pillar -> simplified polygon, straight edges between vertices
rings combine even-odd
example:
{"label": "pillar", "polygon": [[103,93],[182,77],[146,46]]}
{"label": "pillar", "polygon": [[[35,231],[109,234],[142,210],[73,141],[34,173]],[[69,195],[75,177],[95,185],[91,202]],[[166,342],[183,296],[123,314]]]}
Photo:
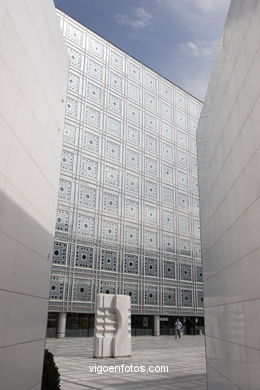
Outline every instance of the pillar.
{"label": "pillar", "polygon": [[67,313],[62,312],[58,314],[58,323],[57,334],[57,338],[65,338],[66,322]]}
{"label": "pillar", "polygon": [[160,316],[158,315],[154,315],[154,336],[160,336]]}

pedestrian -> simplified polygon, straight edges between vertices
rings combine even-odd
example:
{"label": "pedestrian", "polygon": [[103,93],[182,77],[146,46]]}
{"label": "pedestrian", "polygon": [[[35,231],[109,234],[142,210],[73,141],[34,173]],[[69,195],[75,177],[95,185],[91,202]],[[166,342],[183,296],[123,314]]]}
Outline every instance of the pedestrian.
{"label": "pedestrian", "polygon": [[175,323],[175,338],[179,337],[180,338],[181,336],[182,324],[178,318],[177,321]]}

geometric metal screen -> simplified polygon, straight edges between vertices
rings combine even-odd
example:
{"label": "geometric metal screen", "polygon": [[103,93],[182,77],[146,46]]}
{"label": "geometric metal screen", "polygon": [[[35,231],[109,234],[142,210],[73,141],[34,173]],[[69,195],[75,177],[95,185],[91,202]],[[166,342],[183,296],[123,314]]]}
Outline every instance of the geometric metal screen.
{"label": "geometric metal screen", "polygon": [[202,315],[202,280],[199,225],[197,160],[196,151],[196,129],[201,107],[201,102],[102,38],[58,10],[58,14],[70,58],[63,147],[62,153],[51,288],[50,295],[50,311],[94,312],[96,293],[113,293],[128,294],[131,298],[132,312],[142,314],[187,314]]}

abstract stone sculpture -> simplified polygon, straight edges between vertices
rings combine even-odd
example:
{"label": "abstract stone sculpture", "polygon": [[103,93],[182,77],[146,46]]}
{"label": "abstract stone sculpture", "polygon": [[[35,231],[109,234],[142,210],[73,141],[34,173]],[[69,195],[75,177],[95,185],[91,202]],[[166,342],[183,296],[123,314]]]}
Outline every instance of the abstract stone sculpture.
{"label": "abstract stone sculpture", "polygon": [[131,322],[130,301],[130,297],[126,295],[102,294],[98,294],[96,304],[95,328],[94,347],[94,357],[98,358],[109,357],[131,356]]}

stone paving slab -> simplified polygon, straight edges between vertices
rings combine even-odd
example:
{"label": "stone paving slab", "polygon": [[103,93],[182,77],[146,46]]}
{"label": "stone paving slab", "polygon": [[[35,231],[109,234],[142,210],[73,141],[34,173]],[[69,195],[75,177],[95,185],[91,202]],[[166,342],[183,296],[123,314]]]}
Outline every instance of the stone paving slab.
{"label": "stone paving slab", "polygon": [[[55,361],[59,369],[61,376],[61,386],[62,390],[141,390],[147,389],[152,390],[158,389],[167,390],[206,390],[205,344],[203,336],[183,336],[180,340],[176,339],[172,336],[161,336],[157,337],[149,336],[132,337],[132,357],[97,359],[93,358],[93,338],[77,338],[55,339],[47,339],[46,346],[55,356]],[[102,372],[102,374],[91,372],[90,367],[97,370],[106,369],[113,366],[110,370],[119,370],[122,364],[128,365],[132,365],[132,370],[140,370],[140,365],[147,371],[149,370],[149,366],[168,366],[168,372],[146,372],[143,373],[139,372]]]}

